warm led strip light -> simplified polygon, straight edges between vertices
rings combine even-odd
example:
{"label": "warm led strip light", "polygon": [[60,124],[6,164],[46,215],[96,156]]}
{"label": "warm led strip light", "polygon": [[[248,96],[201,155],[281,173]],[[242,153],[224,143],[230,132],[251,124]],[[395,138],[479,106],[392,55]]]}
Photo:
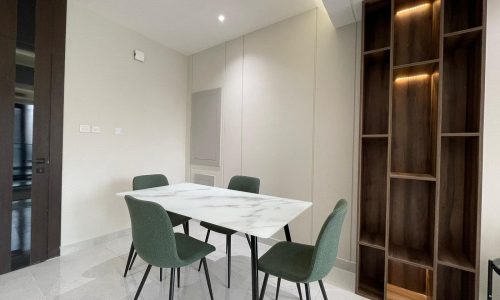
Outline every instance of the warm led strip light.
{"label": "warm led strip light", "polygon": [[431,76],[428,74],[421,74],[417,75],[404,77],[400,77],[396,78],[395,82],[409,81],[424,80],[428,79]]}
{"label": "warm led strip light", "polygon": [[425,3],[416,6],[404,9],[397,12],[396,15],[400,16],[406,14],[414,13],[415,12],[429,8],[432,5],[429,3]]}

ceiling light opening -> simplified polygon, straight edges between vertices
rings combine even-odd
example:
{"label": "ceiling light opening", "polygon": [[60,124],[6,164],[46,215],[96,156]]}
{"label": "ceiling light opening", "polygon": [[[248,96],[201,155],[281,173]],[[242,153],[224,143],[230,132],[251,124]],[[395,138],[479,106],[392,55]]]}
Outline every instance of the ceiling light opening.
{"label": "ceiling light opening", "polygon": [[218,17],[218,19],[220,23],[224,23],[225,19],[225,16],[222,14],[221,13]]}

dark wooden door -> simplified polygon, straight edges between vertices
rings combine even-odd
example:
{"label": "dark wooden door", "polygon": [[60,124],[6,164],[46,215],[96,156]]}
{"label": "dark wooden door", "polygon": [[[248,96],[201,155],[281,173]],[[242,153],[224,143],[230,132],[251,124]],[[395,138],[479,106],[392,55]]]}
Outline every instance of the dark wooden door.
{"label": "dark wooden door", "polygon": [[51,257],[59,255],[60,237],[61,171],[62,161],[62,129],[66,0],[0,0],[0,274],[45,260]]}

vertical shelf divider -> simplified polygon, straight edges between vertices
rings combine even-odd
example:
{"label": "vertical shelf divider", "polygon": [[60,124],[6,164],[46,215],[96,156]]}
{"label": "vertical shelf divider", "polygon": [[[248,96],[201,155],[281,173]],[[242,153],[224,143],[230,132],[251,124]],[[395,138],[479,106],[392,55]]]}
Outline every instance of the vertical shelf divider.
{"label": "vertical shelf divider", "polygon": [[389,234],[390,230],[391,188],[392,148],[393,116],[393,100],[394,78],[394,27],[395,5],[395,1],[391,0],[391,17],[390,40],[390,70],[389,97],[387,100],[389,104],[388,123],[388,131],[387,172],[387,186],[386,209],[386,239],[385,244],[386,250],[385,254],[384,291],[384,299],[387,299],[388,291],[387,284],[389,281],[389,254],[390,238]]}

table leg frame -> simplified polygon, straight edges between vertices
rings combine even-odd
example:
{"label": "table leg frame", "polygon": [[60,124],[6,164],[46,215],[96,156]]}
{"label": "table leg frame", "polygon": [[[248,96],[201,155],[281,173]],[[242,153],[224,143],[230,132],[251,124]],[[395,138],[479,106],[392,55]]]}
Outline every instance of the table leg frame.
{"label": "table leg frame", "polygon": [[252,300],[258,300],[259,298],[259,290],[258,269],[258,244],[257,237],[252,235],[250,239],[251,241],[251,262],[252,284]]}

